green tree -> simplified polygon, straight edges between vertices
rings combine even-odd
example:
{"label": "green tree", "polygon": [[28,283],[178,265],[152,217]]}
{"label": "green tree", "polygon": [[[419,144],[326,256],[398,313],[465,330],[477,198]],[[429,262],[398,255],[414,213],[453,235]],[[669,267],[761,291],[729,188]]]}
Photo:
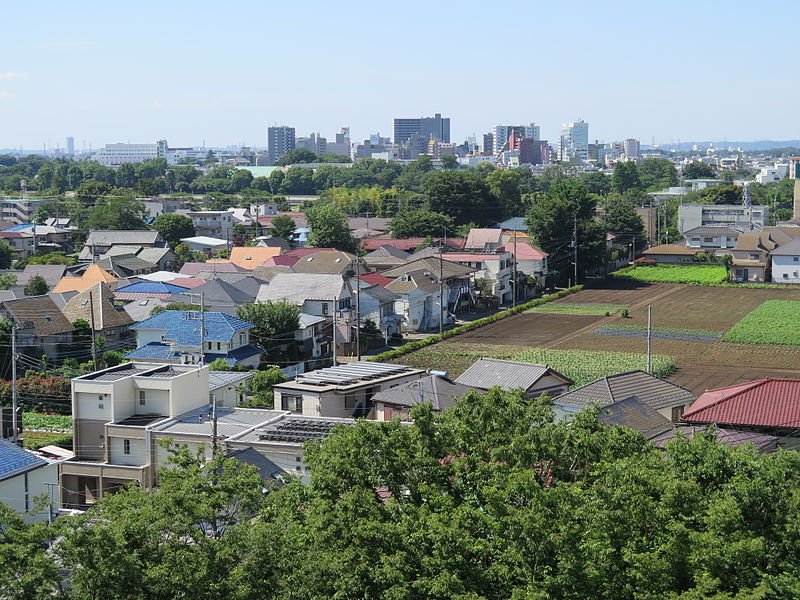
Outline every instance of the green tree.
{"label": "green tree", "polygon": [[318,161],[317,155],[313,152],[304,148],[295,148],[274,162],[273,164],[277,166],[284,166],[294,164],[313,163]]}
{"label": "green tree", "polygon": [[279,215],[272,220],[269,232],[273,236],[282,238],[291,244],[294,238],[294,233],[297,227],[295,221],[290,217],[286,215]]}
{"label": "green tree", "polygon": [[263,176],[254,177],[250,185],[253,189],[271,192],[270,182],[269,177]]}
{"label": "green tree", "polygon": [[575,179],[561,179],[550,186],[546,195],[534,204],[527,216],[529,232],[538,246],[550,255],[547,262],[552,265],[565,265],[559,270],[563,283],[572,274],[573,250],[571,245],[575,228],[578,245],[578,269],[579,275],[602,265],[605,259],[605,229],[601,224],[593,220],[596,203],[595,197],[588,194],[585,187]]}
{"label": "green tree", "polygon": [[306,195],[315,193],[315,187],[313,183],[313,170],[309,168],[294,166],[287,169],[280,188],[281,193],[288,194]]}
{"label": "green tree", "polygon": [[422,208],[401,211],[394,216],[389,225],[393,236],[400,238],[423,237],[442,237],[448,229],[452,234],[454,230],[453,219],[447,215]]}
{"label": "green tree", "polygon": [[716,177],[712,167],[704,163],[695,161],[684,166],[682,170],[683,177],[688,179],[711,178]]}
{"label": "green tree", "polygon": [[10,267],[13,261],[16,256],[14,249],[4,240],[0,240],[0,269],[6,269]]}
{"label": "green tree", "polygon": [[274,408],[274,400],[273,387],[288,380],[278,366],[272,365],[263,370],[259,370],[249,382],[250,396],[248,404],[250,407],[269,408]]}
{"label": "green tree", "polygon": [[37,296],[47,294],[49,287],[43,276],[37,274],[31,277],[25,287],[25,294],[28,296]]}
{"label": "green tree", "polygon": [[117,187],[126,188],[132,188],[136,186],[137,180],[136,170],[133,163],[122,163],[117,170],[115,179]]}
{"label": "green tree", "polygon": [[237,317],[254,324],[254,328],[249,331],[254,344],[266,350],[266,356],[261,360],[275,359],[286,348],[294,345],[294,333],[298,329],[300,309],[294,304],[287,301],[279,301],[260,304],[243,304],[236,307]]}
{"label": "green tree", "polygon": [[718,186],[702,189],[701,194],[702,201],[709,204],[741,204],[742,200],[743,188],[740,186],[729,185],[725,186]]}
{"label": "green tree", "polygon": [[492,221],[499,222],[505,218],[523,215],[526,208],[523,202],[521,192],[521,173],[530,169],[495,169],[488,174],[485,179],[491,193],[502,213],[493,215]]}
{"label": "green tree", "polygon": [[109,193],[112,189],[112,185],[108,183],[94,180],[95,181],[86,181],[77,188],[76,193],[78,200],[85,206],[91,206],[98,202],[98,200]]}
{"label": "green tree", "polygon": [[630,200],[630,195],[624,196],[613,192],[604,200],[603,205],[604,210],[603,221],[606,231],[616,236],[615,243],[625,246],[635,243],[637,249],[644,250],[644,224],[641,217],[636,211],[637,205]]}
{"label": "green tree", "polygon": [[482,225],[489,225],[497,222],[496,217],[502,214],[502,208],[498,199],[490,193],[489,188],[485,180],[473,172],[469,171],[437,171],[429,174],[424,181],[424,191],[430,207],[435,207],[438,211],[451,217],[456,225],[472,222]]}
{"label": "green tree", "polygon": [[639,174],[637,166],[634,161],[620,161],[616,163],[612,177],[611,184],[613,191],[622,194],[629,190],[636,190],[641,189],[642,185],[639,178]]}
{"label": "green tree", "polygon": [[221,358],[217,358],[209,364],[209,370],[214,371],[226,371],[230,370],[230,366],[225,359]]}
{"label": "green tree", "polygon": [[93,334],[91,325],[88,320],[82,319],[77,319],[71,323],[75,330],[74,335],[80,338],[87,338]]}
{"label": "green tree", "polygon": [[186,263],[191,262],[206,262],[209,256],[200,251],[195,251],[191,249],[189,245],[184,242],[180,242],[173,249],[177,259],[177,261],[181,267]]}
{"label": "green tree", "polygon": [[457,155],[446,153],[440,156],[441,163],[443,169],[456,169],[460,167]]}
{"label": "green tree", "polygon": [[170,213],[163,213],[154,219],[152,226],[171,247],[177,246],[182,238],[191,237],[195,235],[195,228],[192,219],[186,216]]}
{"label": "green tree", "polygon": [[254,179],[253,175],[249,170],[243,169],[237,169],[231,176],[231,180],[234,192],[239,192],[246,188],[249,188]]}
{"label": "green tree", "polygon": [[311,231],[308,237],[308,245],[312,247],[327,248],[335,248],[342,251],[353,252],[357,251],[359,243],[350,230],[348,224],[347,218],[341,210],[331,203],[318,203],[306,211],[306,217]]}
{"label": "green tree", "polygon": [[107,202],[99,204],[90,210],[86,223],[87,229],[114,230],[141,230],[147,228],[144,222],[146,211],[144,205],[133,198],[110,198]]}
{"label": "green tree", "polygon": [[674,164],[668,159],[653,158],[642,160],[638,165],[638,171],[642,189],[646,191],[655,191],[678,185],[678,178],[677,171]]}
{"label": "green tree", "polygon": [[7,290],[16,285],[17,279],[17,275],[13,273],[0,273],[0,290]]}

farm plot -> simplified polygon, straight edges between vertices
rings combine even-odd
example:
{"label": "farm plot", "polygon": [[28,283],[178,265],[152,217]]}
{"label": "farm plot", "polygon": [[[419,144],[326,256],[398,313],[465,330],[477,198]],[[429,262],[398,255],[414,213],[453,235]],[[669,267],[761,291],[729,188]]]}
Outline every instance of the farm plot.
{"label": "farm plot", "polygon": [[626,305],[609,305],[585,303],[586,304],[572,303],[556,303],[552,302],[531,308],[525,312],[534,313],[567,314],[580,315],[598,315],[609,316],[627,307]]}
{"label": "farm plot", "polygon": [[648,282],[677,283],[713,286],[725,282],[727,278],[727,271],[725,267],[719,266],[705,266],[660,265],[656,266],[638,266],[627,272],[615,276],[620,278]]}
{"label": "farm plot", "polygon": [[602,321],[606,317],[593,315],[548,314],[522,313],[457,336],[458,341],[465,343],[478,343],[535,346],[546,344],[595,323]]}
{"label": "farm plot", "polygon": [[[655,327],[651,329],[651,339],[665,339],[685,341],[712,342],[721,338],[725,332],[673,328]],[[647,338],[647,327],[634,325],[607,324],[590,332],[594,334],[619,337]]]}
{"label": "farm plot", "polygon": [[732,327],[724,337],[723,341],[736,343],[778,345],[800,345],[800,301],[784,300],[768,300],[748,314]]}
{"label": "farm plot", "polygon": [[22,424],[25,429],[33,429],[52,432],[72,432],[72,417],[68,415],[56,415],[32,412],[23,412]]}

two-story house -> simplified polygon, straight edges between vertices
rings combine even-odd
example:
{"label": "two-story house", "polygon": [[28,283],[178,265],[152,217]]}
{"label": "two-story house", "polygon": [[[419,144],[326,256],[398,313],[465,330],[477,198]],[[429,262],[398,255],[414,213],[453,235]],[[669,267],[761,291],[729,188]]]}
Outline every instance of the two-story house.
{"label": "two-story house", "polygon": [[22,231],[7,231],[0,231],[0,239],[6,242],[14,250],[16,259],[21,260],[25,260],[34,254],[34,236],[30,233]]}
{"label": "two-story house", "polygon": [[463,249],[468,252],[494,252],[502,243],[502,239],[503,233],[502,229],[492,228],[472,228],[469,232]]}
{"label": "two-story house", "polygon": [[[73,296],[61,310],[71,324],[80,319],[87,321],[93,329],[94,333],[103,336],[107,342],[119,342],[129,338],[129,326],[133,324],[133,320],[127,312],[114,306],[111,293],[107,284],[101,282]],[[115,348],[121,346],[115,344]]]}
{"label": "two-story house", "polygon": [[683,234],[686,241],[687,248],[697,251],[715,252],[716,250],[723,249],[727,250],[735,247],[739,237],[743,232],[743,230],[727,225],[707,225],[698,227],[688,230]]}
{"label": "two-story house", "polygon": [[43,295],[3,301],[0,305],[0,317],[11,319],[17,328],[17,342],[22,349],[30,348],[45,354],[52,361],[60,361],[68,349],[66,345],[73,341],[74,328],[49,295]]}
{"label": "two-story house", "polygon": [[361,288],[358,303],[362,328],[366,320],[371,320],[379,329],[385,342],[392,335],[400,333],[403,317],[395,312],[395,302],[399,299],[398,295],[379,285],[371,285],[361,279],[356,282]]}
{"label": "two-story house", "polygon": [[195,227],[196,235],[213,237],[228,240],[232,240],[232,230],[234,222],[234,217],[233,213],[226,211],[190,211],[185,215],[191,218]]}
{"label": "two-story house", "polygon": [[751,232],[740,235],[735,246],[731,249],[732,259],[731,277],[736,282],[764,282],[768,281],[770,266],[769,256],[780,244],[787,243],[792,240],[788,235],[779,230],[774,230],[769,232]]}
{"label": "two-story house", "polygon": [[796,284],[800,283],[800,238],[796,238],[772,250],[770,254],[771,260],[771,275],[773,283],[791,283]]}
{"label": "two-story house", "polygon": [[79,261],[92,261],[107,253],[112,247],[120,245],[148,247],[164,247],[166,244],[157,231],[149,230],[96,230],[89,234],[79,255]]}
{"label": "two-story house", "polygon": [[204,362],[208,364],[219,358],[224,359],[230,366],[240,365],[254,368],[258,366],[263,349],[250,343],[249,331],[256,325],[221,312],[211,312],[168,310],[156,314],[129,327],[136,333],[137,348],[125,355],[127,359],[145,362],[152,362],[178,364],[199,363],[202,348]]}
{"label": "two-story house", "polygon": [[441,256],[446,260],[458,263],[467,266],[472,267],[477,270],[473,275],[473,280],[485,280],[488,284],[491,295],[497,297],[501,303],[509,303],[512,298],[511,279],[513,262],[508,251],[499,251],[491,253],[446,253]]}

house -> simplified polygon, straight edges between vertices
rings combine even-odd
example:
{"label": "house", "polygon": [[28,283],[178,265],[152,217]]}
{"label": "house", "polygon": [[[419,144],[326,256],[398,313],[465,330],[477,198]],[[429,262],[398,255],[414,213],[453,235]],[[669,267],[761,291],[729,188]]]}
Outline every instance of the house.
{"label": "house", "polygon": [[355,217],[353,218],[348,218],[348,228],[358,237],[367,237],[359,234],[360,233],[370,232],[370,236],[378,236],[383,235],[389,231],[390,227],[391,218],[379,217]]}
{"label": "house", "polygon": [[771,274],[772,282],[777,283],[800,283],[800,237],[792,240],[774,249],[770,252],[771,264]]}
{"label": "house", "polygon": [[[527,298],[529,289],[535,289],[534,285],[540,288],[544,286],[544,281],[548,272],[547,258],[548,254],[536,248],[526,242],[517,240],[516,243],[512,240],[499,247],[500,251],[509,253],[512,257],[512,271],[516,271],[516,277],[512,277],[512,285],[517,285],[520,291],[517,292],[517,300]],[[536,282],[532,282],[527,278],[535,278]]]}
{"label": "house", "polygon": [[447,261],[457,262],[463,265],[474,268],[473,278],[478,288],[478,279],[487,282],[487,289],[490,295],[498,298],[500,303],[509,303],[512,299],[512,291],[511,280],[512,262],[510,253],[503,251],[493,253],[442,253],[442,258]]}
{"label": "house", "polygon": [[478,253],[492,252],[502,244],[502,230],[494,228],[472,228],[469,232],[463,249],[468,252],[480,252]]}
{"label": "house", "polygon": [[571,390],[565,393],[554,400],[554,410],[561,415],[572,414],[588,406],[597,406],[604,408],[630,398],[634,398],[657,412],[672,423],[677,422],[696,398],[691,391],[640,370],[636,370],[607,376]]}
{"label": "house", "polygon": [[25,260],[34,254],[35,250],[34,246],[35,242],[33,234],[22,231],[0,231],[0,240],[4,241],[14,250],[16,260]]}
{"label": "house", "polygon": [[627,398],[613,402],[605,406],[599,413],[598,418],[601,422],[611,426],[623,426],[637,430],[648,440],[672,430],[673,423],[649,405],[641,401],[636,396],[632,396]]}
{"label": "house", "polygon": [[735,282],[764,282],[768,281],[770,265],[769,257],[771,252],[783,241],[790,241],[786,235],[779,231],[767,232],[752,232],[741,234],[731,252],[732,256],[731,277]]}
{"label": "house", "polygon": [[43,295],[3,301],[0,305],[0,316],[13,320],[17,327],[17,342],[21,348],[29,347],[33,348],[48,356],[50,360],[60,361],[63,356],[65,349],[64,345],[73,342],[74,327],[49,296]]}
{"label": "house", "polygon": [[330,346],[329,319],[322,316],[311,315],[301,312],[299,315],[299,327],[294,333],[299,352],[299,357],[301,361],[317,360],[330,355]]}
{"label": "house", "polygon": [[153,247],[134,245],[119,244],[112,247],[100,257],[101,259],[113,256],[128,255],[133,255],[146,262],[155,264],[158,270],[172,270],[175,266],[177,257],[169,247],[165,246],[157,246]]}
{"label": "house", "polygon": [[248,208],[243,208],[233,207],[227,210],[231,213],[234,224],[239,224],[247,226],[252,224],[253,220]]}
{"label": "house", "polygon": [[122,301],[126,302],[137,301],[150,298],[158,298],[167,299],[172,295],[186,292],[187,288],[169,283],[143,280],[117,288],[113,294],[115,301]]}
{"label": "house", "polygon": [[234,222],[234,217],[233,213],[226,211],[188,211],[186,214],[192,221],[195,227],[196,235],[201,236],[207,236],[229,240],[232,238],[232,229]]}
{"label": "house", "polygon": [[683,204],[678,207],[678,229],[681,234],[695,228],[710,225],[725,225],[746,231],[759,230],[768,224],[769,218],[769,207],[757,205],[749,206],[740,205],[696,204]]}
{"label": "house", "polygon": [[[250,344],[249,333],[254,324],[220,312],[212,312],[165,310],[129,327],[136,333],[137,348],[124,356],[131,360],[177,364],[200,363],[201,346],[203,353],[203,361],[208,364],[219,358],[224,359],[230,366],[240,365],[254,368],[258,366],[263,349]],[[201,336],[201,324],[204,330]]]}
{"label": "house", "polygon": [[[470,308],[473,302],[473,288],[472,275],[476,273],[476,267],[446,260],[448,254],[437,251],[436,255],[414,259],[400,266],[384,271],[381,275],[385,277],[402,279],[403,275],[416,271],[422,271],[434,276],[437,283],[442,280],[445,299],[445,307],[448,312],[457,313]],[[398,284],[390,290],[402,295],[397,288],[406,287]],[[371,274],[365,274],[362,278],[375,277]],[[438,295],[434,302],[439,303]],[[381,284],[376,279],[375,284]]]}
{"label": "house", "polygon": [[[290,267],[278,265],[273,266],[269,265],[262,265],[252,271],[253,277],[264,282],[269,282],[279,273],[295,272]],[[203,272],[202,276],[206,277],[209,275]]]}
{"label": "house", "polygon": [[[0,438],[0,500],[27,521],[39,521],[52,519],[54,511],[60,507],[59,499],[50,486],[58,483],[58,465],[60,461],[47,459],[42,454],[23,449],[11,441]],[[40,508],[34,513],[40,496],[49,497],[52,504],[48,507]]]}
{"label": "house", "polygon": [[[274,488],[281,487],[289,477],[288,473],[274,462],[251,447],[247,447],[228,452],[224,457],[230,459],[235,459],[245,464],[250,465],[255,467],[262,481],[269,486],[273,486]],[[270,487],[266,487],[264,491],[269,491]]]}
{"label": "house", "polygon": [[118,281],[118,278],[103,269],[96,264],[90,264],[81,276],[63,276],[52,290],[52,292],[59,293],[74,291],[79,293],[100,282],[112,284]]}
{"label": "house", "polygon": [[377,393],[422,377],[426,371],[401,365],[364,361],[350,363],[308,372],[297,376],[295,380],[279,384],[273,387],[276,407],[307,417],[366,417],[374,407],[372,398]]}
{"label": "house", "polygon": [[409,412],[412,407],[418,404],[429,403],[433,411],[438,412],[455,405],[463,396],[470,392],[473,388],[450,380],[445,373],[431,373],[433,374],[379,392],[373,396],[374,413],[370,413],[369,417],[379,421],[390,421],[396,418],[405,421],[409,420]]}
{"label": "house", "polygon": [[120,278],[126,278],[153,273],[158,269],[157,264],[142,259],[133,254],[121,254],[102,257],[94,263],[104,270]]}
{"label": "house", "polygon": [[204,282],[200,285],[192,288],[190,293],[179,293],[169,297],[168,302],[188,304],[199,304],[199,298],[198,294],[202,294],[203,303],[207,310],[221,312],[235,316],[237,306],[255,302],[256,297],[263,282],[252,277],[247,277],[234,283],[230,283],[222,279],[212,279]]}
{"label": "house", "polygon": [[343,275],[349,272],[354,272],[363,273],[369,270],[362,260],[356,260],[355,256],[349,253],[337,250],[322,250],[307,255],[296,261],[292,267],[293,271],[297,273],[315,273]]}
{"label": "house", "polygon": [[149,247],[164,247],[165,243],[157,231],[147,230],[96,230],[89,234],[79,255],[79,261],[92,261],[96,258],[108,252],[113,246],[122,245]]}
{"label": "house", "polygon": [[376,272],[370,272],[357,276],[357,279],[370,285],[379,285],[385,287],[394,280]]}
{"label": "house", "polygon": [[393,246],[386,245],[381,246],[364,256],[363,260],[370,270],[381,272],[405,264],[409,259],[411,255],[407,252],[399,249]]}
{"label": "house", "polygon": [[372,285],[360,280],[355,281],[360,287],[360,294],[358,300],[358,304],[362,328],[366,320],[370,320],[378,327],[385,342],[393,335],[401,333],[401,324],[403,317],[395,312],[395,302],[399,299],[398,295],[379,285]]}
{"label": "house", "polygon": [[226,273],[241,273],[249,271],[232,263],[216,261],[217,262],[194,262],[184,263],[178,274],[194,277],[201,272]]}
{"label": "house", "polygon": [[220,251],[228,249],[228,241],[225,239],[206,236],[193,236],[179,239],[181,242],[187,244],[191,250],[205,252],[210,255],[215,255]]}
{"label": "house", "polygon": [[482,357],[465,370],[455,381],[460,384],[479,390],[485,391],[497,386],[504,390],[523,389],[526,397],[531,398],[546,394],[557,397],[564,393],[575,382],[547,366],[524,362]]}
{"label": "house", "polygon": [[17,232],[33,236],[32,237],[33,244],[31,252],[44,251],[50,252],[57,251],[68,253],[72,251],[72,236],[71,232],[59,227],[47,225],[28,223],[11,226],[5,231],[12,232]]}
{"label": "house", "polygon": [[354,304],[353,299],[353,292],[350,282],[340,275],[328,274],[298,273],[277,273],[268,284],[262,284],[257,296],[256,301],[260,303],[286,300],[299,306],[302,312],[312,315],[323,316],[331,316],[334,309],[341,311],[351,311]]}
{"label": "house", "polygon": [[712,251],[720,249],[727,249],[735,247],[739,236],[743,233],[743,231],[728,225],[709,225],[698,227],[688,230],[683,234],[685,239],[687,248],[696,251]]}
{"label": "house", "polygon": [[152,311],[157,307],[165,308],[169,303],[169,301],[161,298],[154,298],[150,297],[133,302],[126,303],[123,308],[126,313],[131,317],[134,322],[138,322],[151,316]]}
{"label": "house", "polygon": [[655,246],[644,251],[642,255],[648,259],[655,261],[658,264],[689,264],[693,262],[696,252],[686,247],[675,244],[664,244]]}
{"label": "house", "polygon": [[403,331],[425,331],[440,328],[440,322],[444,327],[454,322],[454,315],[449,311],[445,309],[446,300],[442,289],[436,276],[427,269],[419,269],[406,272],[384,287],[398,296],[397,310],[404,319],[401,326]]}
{"label": "house", "polygon": [[207,265],[214,264],[221,264],[230,263],[241,269],[252,271],[257,267],[266,263],[268,259],[280,254],[280,248],[274,247],[238,247],[232,247],[229,259],[213,259],[206,262]]}
{"label": "house", "polygon": [[101,334],[108,342],[126,340],[129,336],[128,327],[134,323],[130,315],[123,310],[117,310],[112,301],[112,294],[107,284],[100,282],[72,297],[61,310],[70,323],[74,323],[78,319],[83,319],[89,323],[95,334]]}
{"label": "house", "polygon": [[38,275],[44,279],[48,286],[48,288],[52,290],[64,276],[68,268],[64,265],[36,265],[28,264],[21,273],[17,273],[16,287],[24,287],[28,285],[30,279]]}
{"label": "house", "polygon": [[[371,238],[363,240],[362,247],[365,251],[369,252],[373,251],[382,246],[389,245],[404,251],[409,252],[414,250],[426,242],[426,238],[417,237],[411,238]],[[430,240],[436,245],[442,245],[454,250],[462,250],[466,241],[464,238],[441,238],[437,237]]]}
{"label": "house", "polygon": [[256,371],[214,371],[208,370],[209,386],[209,401],[219,407],[235,408],[244,402],[246,398],[245,388],[250,384],[246,383],[255,376]]}
{"label": "house", "polygon": [[709,390],[699,396],[683,415],[681,421],[690,425],[700,426],[713,424],[722,429],[732,429],[781,437],[781,446],[790,449],[800,449],[800,379],[766,378],[760,380]]}

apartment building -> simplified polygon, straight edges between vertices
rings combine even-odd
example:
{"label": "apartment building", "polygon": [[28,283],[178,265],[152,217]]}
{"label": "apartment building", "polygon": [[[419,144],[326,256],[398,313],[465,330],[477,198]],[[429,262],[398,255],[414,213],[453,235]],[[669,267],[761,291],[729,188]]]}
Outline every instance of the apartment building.
{"label": "apartment building", "polygon": [[759,230],[768,225],[769,207],[763,206],[684,204],[678,208],[678,228],[682,235],[690,230],[700,227],[725,225],[746,231]]}
{"label": "apartment building", "polygon": [[234,213],[227,211],[190,211],[185,215],[191,218],[194,225],[197,236],[204,236],[220,238],[229,242],[232,238],[232,229],[234,222]]}

